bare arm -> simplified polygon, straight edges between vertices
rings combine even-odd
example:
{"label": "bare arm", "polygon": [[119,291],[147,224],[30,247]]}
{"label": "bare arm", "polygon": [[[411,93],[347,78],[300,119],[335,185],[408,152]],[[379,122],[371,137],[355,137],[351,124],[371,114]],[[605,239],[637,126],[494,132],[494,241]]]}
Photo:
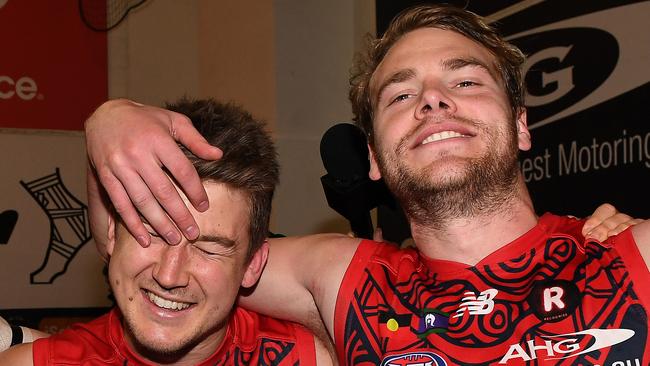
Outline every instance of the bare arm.
{"label": "bare arm", "polygon": [[4,318],[0,317],[0,352],[10,348],[13,341],[17,344],[24,343],[30,343],[40,338],[50,337],[50,334],[37,330],[20,326],[12,327]]}
{"label": "bare arm", "polygon": [[33,366],[32,343],[27,343],[25,344],[20,344],[12,347],[0,353],[0,365],[23,366]]}
{"label": "bare arm", "polygon": [[252,293],[241,298],[240,303],[249,309],[280,318],[294,321],[303,324],[320,337],[333,336],[334,314],[337,295],[344,274],[358,245],[359,240],[338,234],[322,234],[309,236],[275,239],[271,239],[268,262],[259,282]]}
{"label": "bare arm", "polygon": [[[203,159],[219,159],[222,151],[209,145],[193,127],[188,118],[180,114],[159,108],[145,106],[126,100],[112,100],[101,105],[86,122],[87,151],[91,166],[96,170],[96,176],[89,175],[89,181],[98,180],[106,190],[115,208],[133,235],[144,247],[150,243],[150,237],[139,217],[138,212],[145,216],[158,232],[164,233],[168,242],[177,243],[181,239],[177,226],[189,240],[198,237],[198,226],[162,168],[169,170],[196,209],[203,212],[208,206],[207,196],[193,167],[177,146],[177,140]],[[106,217],[106,205],[97,200],[99,195],[89,191],[89,205],[94,212],[93,216],[99,220]],[[96,227],[104,227],[102,222],[90,224]]]}

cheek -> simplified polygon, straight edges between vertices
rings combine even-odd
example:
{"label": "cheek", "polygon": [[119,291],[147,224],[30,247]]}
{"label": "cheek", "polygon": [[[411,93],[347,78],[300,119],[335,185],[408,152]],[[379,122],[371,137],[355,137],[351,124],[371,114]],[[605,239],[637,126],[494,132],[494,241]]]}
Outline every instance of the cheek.
{"label": "cheek", "polygon": [[122,250],[118,251],[115,251],[109,262],[109,275],[111,286],[126,286],[127,281],[135,279],[153,265],[155,257],[153,251],[149,250],[150,253],[142,253],[139,251],[131,251]]}
{"label": "cheek", "polygon": [[240,287],[244,272],[240,264],[225,260],[223,261],[212,261],[201,263],[197,262],[193,263],[193,272],[198,282],[206,293],[217,298],[217,301],[220,297],[229,298],[229,294],[236,294]]}

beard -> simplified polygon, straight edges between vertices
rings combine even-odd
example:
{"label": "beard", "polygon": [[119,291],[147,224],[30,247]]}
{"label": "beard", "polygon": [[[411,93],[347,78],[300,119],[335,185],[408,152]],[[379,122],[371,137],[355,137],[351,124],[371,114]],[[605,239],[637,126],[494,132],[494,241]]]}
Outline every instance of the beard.
{"label": "beard", "polygon": [[175,342],[167,343],[149,339],[148,335],[144,331],[140,330],[136,324],[130,320],[127,314],[123,314],[123,321],[124,335],[130,340],[134,349],[138,354],[147,359],[159,363],[171,363],[176,362],[185,356],[207,337],[225,326],[225,321],[214,326],[209,329],[205,329],[185,338],[175,340]]}
{"label": "beard", "polygon": [[[476,158],[469,158],[458,168],[454,167],[456,175],[450,176],[433,177],[437,174],[446,174],[442,172],[434,172],[435,166],[430,166],[419,171],[415,171],[398,159],[398,155],[406,149],[408,136],[399,143],[395,153],[387,153],[378,146],[377,163],[388,187],[395,196],[412,224],[428,227],[435,230],[443,229],[448,221],[460,218],[470,218],[493,213],[503,209],[516,194],[516,187],[519,177],[517,133],[515,121],[508,123],[506,129],[495,129],[489,130],[483,122],[455,117],[457,121],[472,125],[488,137],[490,146],[484,155]],[[451,160],[456,158],[442,156],[440,160]]]}

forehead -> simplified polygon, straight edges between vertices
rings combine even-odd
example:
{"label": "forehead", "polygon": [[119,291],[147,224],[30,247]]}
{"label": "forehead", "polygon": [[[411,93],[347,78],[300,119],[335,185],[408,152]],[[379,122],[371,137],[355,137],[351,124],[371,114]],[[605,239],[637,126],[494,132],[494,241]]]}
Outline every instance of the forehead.
{"label": "forehead", "polygon": [[488,49],[473,40],[453,31],[434,28],[421,28],[405,34],[390,48],[374,72],[370,81],[371,93],[375,94],[382,80],[400,70],[411,69],[417,73],[424,72],[429,68],[441,69],[443,61],[455,58],[471,58],[481,61],[486,65],[493,67],[494,57]]}
{"label": "forehead", "polygon": [[250,204],[246,193],[239,189],[232,188],[225,184],[221,183],[208,181],[203,183],[209,200],[209,209],[204,212],[199,212],[194,209],[184,196],[183,197],[198,225],[201,235],[217,235],[227,237],[235,240],[240,244],[248,244],[248,232],[250,216],[249,211]]}

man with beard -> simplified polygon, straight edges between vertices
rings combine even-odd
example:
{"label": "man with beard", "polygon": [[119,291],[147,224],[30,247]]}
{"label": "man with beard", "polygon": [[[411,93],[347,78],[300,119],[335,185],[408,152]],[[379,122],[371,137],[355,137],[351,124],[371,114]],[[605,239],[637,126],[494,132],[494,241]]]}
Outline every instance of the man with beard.
{"label": "man with beard", "polygon": [[[330,234],[274,240],[267,268],[255,292],[241,303],[258,311],[301,322],[317,330],[321,320],[335,343],[339,362],[348,365],[465,365],[542,363],[547,364],[648,364],[648,315],[650,296],[641,286],[650,279],[646,263],[650,260],[650,222],[643,222],[608,240],[584,239],[581,220],[549,214],[537,217],[517,163],[517,151],[530,149],[520,68],[524,60],[522,53],[504,40],[479,17],[467,11],[447,6],[432,5],[413,8],[399,14],[382,37],[374,42],[352,78],[350,94],[356,121],[367,133],[371,156],[370,178],[384,178],[406,212],[417,249],[400,250],[394,245]],[[173,243],[181,239],[164,214],[163,207],[188,237],[197,233],[176,199],[165,193],[167,183],[157,165],[166,165],[189,194],[193,203],[200,208],[203,198],[184,162],[172,157],[175,152],[170,135],[202,154],[218,156],[188,131],[183,116],[126,101],[113,101],[99,108],[87,123],[89,155],[101,181],[130,228],[145,246],[148,240],[128,196],[133,197],[136,208]],[[628,219],[617,216],[608,224],[617,233],[617,224]],[[143,136],[156,138],[155,147],[143,142]],[[100,211],[99,200],[94,201],[92,209]]]}
{"label": "man with beard", "polygon": [[238,107],[209,100],[194,101],[182,100],[168,108],[189,115],[198,131],[212,143],[224,147],[226,152],[222,159],[215,161],[203,160],[186,151],[188,157],[198,172],[210,202],[210,208],[203,212],[191,211],[202,233],[192,241],[184,240],[176,246],[169,245],[149,226],[149,231],[154,237],[149,248],[142,247],[117,218],[111,215],[104,226],[107,240],[109,282],[118,306],[102,317],[87,323],[74,325],[61,333],[13,348],[0,355],[0,364],[5,365],[225,365],[257,364],[262,365],[315,365],[318,355],[318,364],[330,364],[326,349],[315,346],[313,335],[298,325],[265,316],[234,306],[240,288],[249,288],[256,283],[265,264],[268,252],[267,236],[272,197],[279,173],[274,146],[261,124]]}

